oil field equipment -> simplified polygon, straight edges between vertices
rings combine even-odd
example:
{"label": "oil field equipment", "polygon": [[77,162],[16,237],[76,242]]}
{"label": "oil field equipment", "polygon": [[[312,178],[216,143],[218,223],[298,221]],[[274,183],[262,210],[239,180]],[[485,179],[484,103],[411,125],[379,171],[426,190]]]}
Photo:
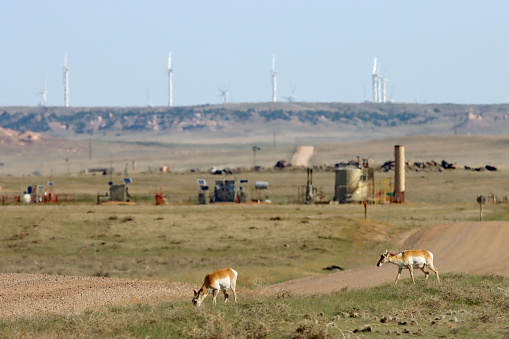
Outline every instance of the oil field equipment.
{"label": "oil field equipment", "polygon": [[198,194],[198,203],[201,204],[207,204],[207,199],[206,192],[209,188],[205,180],[203,179],[198,179],[197,181],[200,186],[200,191]]}
{"label": "oil field equipment", "polygon": [[215,180],[214,197],[214,202],[235,202],[235,196],[236,198],[235,190],[235,186],[236,180]]}
{"label": "oil field equipment", "polygon": [[265,195],[265,199],[262,199],[261,196],[261,191],[263,190],[267,190],[269,186],[269,182],[259,181],[255,183],[255,187],[257,194],[258,199],[257,202],[270,202],[268,195]]}
{"label": "oil field equipment", "polygon": [[126,184],[121,185],[117,185],[112,184],[110,187],[109,191],[110,191],[109,197],[109,201],[125,202],[129,202],[130,200],[130,195]]}
{"label": "oil field equipment", "polygon": [[[239,203],[246,203],[247,197],[246,193],[243,186],[239,186],[239,187],[236,193],[236,202]],[[241,178],[240,183],[243,184],[248,183],[248,180],[242,179]]]}
{"label": "oil field equipment", "polygon": [[349,167],[336,170],[335,189],[335,193],[334,200],[340,203],[350,203],[357,202],[359,203],[368,198],[368,185],[374,181],[374,173],[373,169],[366,166],[361,167],[363,168],[357,168]]}
{"label": "oil field equipment", "polygon": [[316,188],[313,187],[313,169],[311,168],[307,168],[307,176],[306,195],[306,202],[307,204],[314,203],[316,195]]}

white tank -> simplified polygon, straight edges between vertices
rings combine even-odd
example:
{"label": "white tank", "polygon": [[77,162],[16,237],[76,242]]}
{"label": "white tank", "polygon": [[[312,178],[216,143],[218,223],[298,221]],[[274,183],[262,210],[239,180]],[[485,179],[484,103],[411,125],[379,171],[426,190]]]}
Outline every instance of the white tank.
{"label": "white tank", "polygon": [[342,169],[336,169],[335,194],[335,200],[341,203],[348,203],[361,200],[362,191],[361,182],[362,170],[357,168],[346,168]]}

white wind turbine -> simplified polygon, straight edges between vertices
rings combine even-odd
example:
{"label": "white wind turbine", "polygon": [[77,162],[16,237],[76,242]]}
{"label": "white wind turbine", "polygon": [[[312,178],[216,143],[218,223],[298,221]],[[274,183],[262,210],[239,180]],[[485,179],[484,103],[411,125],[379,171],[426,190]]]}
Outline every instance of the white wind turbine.
{"label": "white wind turbine", "polygon": [[222,97],[223,101],[223,103],[227,103],[230,95],[229,90],[228,92],[229,86],[224,86],[224,88],[222,89],[218,87],[220,94],[219,96]]}
{"label": "white wind turbine", "polygon": [[153,107],[153,105],[150,100],[150,92],[148,88],[146,90],[147,103],[147,107]]}
{"label": "white wind turbine", "polygon": [[47,92],[48,94],[47,85],[47,81],[45,81],[44,86],[41,92],[40,92],[37,94],[42,96],[42,97],[41,101],[39,105],[40,106],[45,107],[47,103]]}
{"label": "white wind turbine", "polygon": [[379,65],[375,56],[374,63],[372,75],[373,95],[373,102],[378,103],[386,103],[386,84],[388,79],[380,75],[379,69]]}
{"label": "white wind turbine", "polygon": [[273,86],[273,93],[272,102],[276,102],[277,101],[276,92],[276,78],[277,72],[275,69],[275,55],[273,55],[272,66],[272,71],[271,71]]}
{"label": "white wind turbine", "polygon": [[169,96],[168,101],[168,105],[170,108],[173,104],[172,87],[172,76],[173,70],[171,67],[171,52],[169,52],[168,65],[167,69],[168,75],[168,94]]}
{"label": "white wind turbine", "polygon": [[387,78],[383,77],[381,77],[382,97],[382,103],[386,103],[386,84],[388,80]]}
{"label": "white wind turbine", "polygon": [[297,97],[296,96],[294,93],[295,93],[296,85],[295,85],[292,90],[290,96],[284,98],[289,102],[295,102]]}
{"label": "white wind turbine", "polygon": [[379,93],[379,84],[378,77],[379,79],[378,70],[377,59],[375,56],[374,60],[374,64],[372,74],[372,79],[373,97],[373,101],[374,103],[378,103]]}
{"label": "white wind turbine", "polygon": [[64,79],[64,93],[65,107],[69,107],[69,72],[70,68],[68,67],[67,66],[67,54],[65,54],[63,71]]}

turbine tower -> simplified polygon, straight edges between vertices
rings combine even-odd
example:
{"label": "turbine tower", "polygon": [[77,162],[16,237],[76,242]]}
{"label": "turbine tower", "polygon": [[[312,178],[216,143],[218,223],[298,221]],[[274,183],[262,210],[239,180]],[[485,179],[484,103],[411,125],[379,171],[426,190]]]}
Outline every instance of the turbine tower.
{"label": "turbine tower", "polygon": [[63,71],[64,79],[64,93],[65,107],[69,107],[69,72],[70,68],[68,67],[67,66],[67,54],[65,54]]}
{"label": "turbine tower", "polygon": [[387,78],[383,77],[381,77],[382,91],[382,103],[386,103],[386,84],[388,80]]}
{"label": "turbine tower", "polygon": [[171,107],[172,107],[173,103],[172,90],[172,76],[173,70],[171,67],[171,52],[169,52],[168,65],[167,69],[168,75],[168,96],[169,94],[168,102],[168,106]]}
{"label": "turbine tower", "polygon": [[275,55],[273,55],[272,66],[272,71],[271,71],[273,86],[273,93],[272,102],[276,102],[277,101],[276,92],[276,76],[277,72],[275,69]]}
{"label": "turbine tower", "polygon": [[373,97],[373,101],[374,103],[378,103],[379,93],[379,84],[378,77],[379,79],[378,70],[377,59],[375,56],[374,60],[374,64],[372,74],[372,79]]}
{"label": "turbine tower", "polygon": [[373,97],[373,103],[386,103],[386,84],[388,79],[380,75],[379,70],[379,65],[375,56],[374,63],[372,75]]}

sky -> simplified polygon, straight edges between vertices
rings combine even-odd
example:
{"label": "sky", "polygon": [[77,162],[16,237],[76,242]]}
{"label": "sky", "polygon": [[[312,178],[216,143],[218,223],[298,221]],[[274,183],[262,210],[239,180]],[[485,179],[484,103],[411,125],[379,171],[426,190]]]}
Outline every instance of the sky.
{"label": "sky", "polygon": [[509,102],[509,2],[488,0],[366,1],[362,0],[312,1],[294,0],[220,1],[148,0],[144,1],[120,0],[55,1],[49,0],[0,0],[0,106],[36,106],[42,102],[42,89],[47,88],[47,106],[64,106],[63,66],[66,54],[69,71],[69,104],[76,107],[168,105],[168,53],[172,52],[173,86],[173,106],[184,106],[222,103],[220,89],[228,88],[230,102],[268,102],[272,100],[272,59],[274,55],[277,74],[277,101],[285,101],[293,94],[298,102],[361,102],[373,99],[371,76],[374,58],[378,57],[380,73],[387,79],[387,100],[410,103],[492,104]]}

